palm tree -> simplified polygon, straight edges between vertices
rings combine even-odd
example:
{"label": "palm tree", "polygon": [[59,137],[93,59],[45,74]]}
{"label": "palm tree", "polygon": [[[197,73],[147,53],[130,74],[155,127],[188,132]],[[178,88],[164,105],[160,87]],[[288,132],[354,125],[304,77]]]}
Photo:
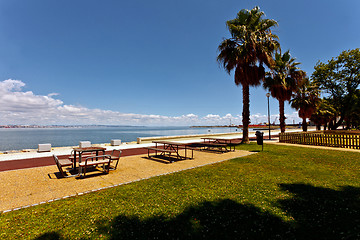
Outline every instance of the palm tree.
{"label": "palm tree", "polygon": [[285,132],[285,122],[284,105],[285,101],[289,101],[291,99],[293,92],[295,92],[306,73],[302,71],[297,67],[295,67],[301,63],[295,62],[295,58],[291,58],[289,51],[285,52],[282,56],[281,51],[275,54],[275,62],[270,72],[267,73],[265,79],[263,86],[270,91],[271,95],[279,101],[279,114],[280,128],[282,133]]}
{"label": "palm tree", "polygon": [[248,128],[250,120],[249,99],[249,86],[254,86],[259,85],[265,76],[265,69],[263,65],[270,67],[273,63],[272,54],[274,50],[278,48],[279,44],[277,41],[278,37],[276,35],[272,34],[270,28],[277,25],[276,20],[262,19],[264,12],[260,11],[259,7],[256,7],[251,10],[244,9],[240,11],[235,19],[227,21],[227,26],[232,37],[222,41],[218,48],[219,53],[217,60],[224,68],[229,75],[233,69],[235,70],[234,79],[236,85],[242,85],[243,97],[243,111],[242,115],[243,127],[243,143],[249,143]]}
{"label": "palm tree", "polygon": [[301,83],[301,84],[296,92],[294,96],[290,101],[292,107],[299,111],[298,113],[300,118],[302,118],[303,121],[302,126],[304,132],[308,131],[307,130],[307,125],[306,118],[310,118],[315,111],[320,100],[319,95],[319,90],[317,86],[307,78]]}

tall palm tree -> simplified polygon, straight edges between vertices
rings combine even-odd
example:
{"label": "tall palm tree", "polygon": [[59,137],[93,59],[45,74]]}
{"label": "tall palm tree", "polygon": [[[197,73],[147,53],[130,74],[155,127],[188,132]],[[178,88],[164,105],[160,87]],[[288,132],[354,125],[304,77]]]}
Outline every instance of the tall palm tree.
{"label": "tall palm tree", "polygon": [[301,63],[295,62],[295,58],[292,58],[288,50],[282,56],[281,51],[276,53],[275,54],[275,62],[270,72],[267,73],[265,79],[263,86],[270,91],[271,95],[279,101],[279,114],[280,128],[282,133],[285,132],[285,122],[284,105],[285,101],[289,101],[301,82],[305,76],[305,73],[296,66]]}
{"label": "tall palm tree", "polygon": [[291,107],[292,107],[299,111],[298,113],[300,118],[302,118],[303,122],[302,123],[302,128],[305,133],[307,130],[307,124],[306,119],[311,117],[312,115],[315,111],[320,100],[319,95],[319,90],[317,86],[307,78],[301,83],[301,84],[291,100],[290,99]]}
{"label": "tall palm tree", "polygon": [[227,26],[232,37],[222,41],[218,48],[219,53],[217,60],[224,68],[229,75],[233,69],[235,70],[234,79],[236,85],[242,85],[243,97],[243,111],[242,115],[243,127],[243,143],[249,143],[248,130],[250,119],[250,112],[249,107],[250,103],[249,96],[249,87],[259,85],[265,76],[265,69],[263,65],[271,67],[273,61],[272,54],[279,45],[277,36],[271,33],[270,28],[277,25],[276,20],[264,19],[263,20],[264,12],[260,11],[259,7],[256,7],[251,10],[244,9],[240,11],[235,19],[227,21]]}

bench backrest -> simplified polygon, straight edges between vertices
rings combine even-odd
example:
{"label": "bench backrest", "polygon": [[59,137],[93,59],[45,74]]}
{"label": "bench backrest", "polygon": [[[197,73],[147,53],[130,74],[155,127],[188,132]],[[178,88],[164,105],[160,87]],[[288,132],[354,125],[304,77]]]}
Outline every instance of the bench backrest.
{"label": "bench backrest", "polygon": [[114,158],[120,158],[122,151],[120,150],[113,150],[111,155],[113,159]]}

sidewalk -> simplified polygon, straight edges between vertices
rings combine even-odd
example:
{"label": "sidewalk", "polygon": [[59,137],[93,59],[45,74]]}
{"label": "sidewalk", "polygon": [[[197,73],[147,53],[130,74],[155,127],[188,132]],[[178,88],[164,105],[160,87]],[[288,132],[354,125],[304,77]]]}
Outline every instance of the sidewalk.
{"label": "sidewalk", "polygon": [[185,170],[219,162],[239,157],[246,156],[254,153],[236,150],[238,151],[219,154],[210,152],[198,151],[194,151],[194,159],[190,160],[177,161],[171,164],[166,161],[157,161],[154,159],[148,159],[146,155],[140,155],[121,157],[117,170],[112,171],[108,174],[104,174],[100,171],[89,173],[85,179],[78,179],[73,177],[69,178],[57,178],[56,173],[59,171],[55,165],[42,167],[31,168],[0,172],[0,189],[3,189],[0,193],[0,210],[5,212],[53,201],[64,198],[71,197],[103,189],[117,186],[157,176]]}

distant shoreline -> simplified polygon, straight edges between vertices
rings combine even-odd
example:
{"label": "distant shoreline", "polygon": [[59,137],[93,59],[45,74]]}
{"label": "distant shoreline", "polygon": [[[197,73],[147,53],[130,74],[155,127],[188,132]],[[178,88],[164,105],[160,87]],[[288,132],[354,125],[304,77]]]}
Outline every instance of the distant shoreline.
{"label": "distant shoreline", "polygon": [[[243,128],[242,125],[211,125],[209,126],[190,126],[190,128],[237,128],[241,129]],[[269,129],[269,126],[267,125],[253,124],[255,125],[250,124],[249,127],[250,128],[255,129],[253,130],[260,129]],[[297,128],[299,128],[299,124],[286,124],[286,128],[292,129]],[[277,129],[281,127],[278,125],[270,125],[271,130],[272,129]]]}
{"label": "distant shoreline", "polygon": [[[190,128],[237,128],[241,129],[243,128],[242,125],[212,125],[210,126],[190,126]],[[249,125],[249,128],[269,128],[268,125],[259,125],[255,124],[257,125]],[[279,126],[277,125],[271,125],[271,128],[279,128]]]}
{"label": "distant shoreline", "polygon": [[22,129],[27,128],[34,128],[38,129],[45,128],[82,128],[101,127],[132,127],[134,126],[126,125],[0,125],[0,129],[14,129],[18,128]]}
{"label": "distant shoreline", "polygon": [[217,126],[216,125],[212,126],[190,126],[190,128],[237,128],[240,126],[227,126],[221,125]]}

